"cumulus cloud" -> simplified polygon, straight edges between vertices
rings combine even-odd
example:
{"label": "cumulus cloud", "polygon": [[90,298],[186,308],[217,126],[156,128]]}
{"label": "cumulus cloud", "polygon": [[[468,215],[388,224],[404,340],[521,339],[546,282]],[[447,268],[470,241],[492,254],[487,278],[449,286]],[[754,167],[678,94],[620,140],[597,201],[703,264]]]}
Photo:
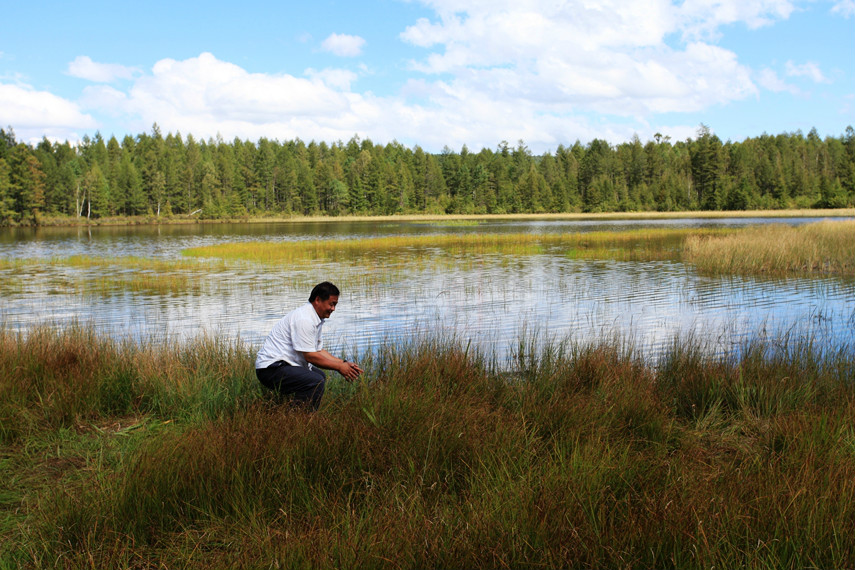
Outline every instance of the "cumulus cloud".
{"label": "cumulus cloud", "polygon": [[100,83],[111,83],[118,79],[130,79],[139,71],[133,68],[117,64],[96,63],[89,56],[78,56],[68,65],[68,74],[72,76]]}
{"label": "cumulus cloud", "polygon": [[491,94],[464,84],[415,81],[404,90],[409,95],[381,97],[352,91],[349,87],[356,77],[352,72],[340,70],[307,71],[306,77],[250,73],[238,66],[218,59],[209,52],[182,61],[166,59],[158,62],[124,91],[108,85],[92,85],[85,90],[81,102],[84,107],[125,118],[128,132],[144,132],[155,122],[166,132],[179,132],[201,138],[224,137],[320,140],[347,140],[354,135],[381,141],[397,140],[436,151],[445,146],[493,147],[501,140],[526,140],[532,149],[553,148],[573,137],[614,136],[616,140],[630,138],[632,131],[613,131],[590,125],[585,117],[556,114],[545,115],[537,102],[494,98]]}
{"label": "cumulus cloud", "polygon": [[132,129],[144,130],[156,122],[165,130],[191,133],[198,137],[211,137],[218,133],[239,137],[318,138],[353,136],[355,127],[363,127],[355,117],[354,105],[362,98],[349,92],[348,87],[355,77],[351,72],[331,70],[311,72],[307,78],[283,74],[250,73],[237,65],[220,60],[210,53],[203,53],[197,57],[184,60],[165,59],[157,62],[150,72],[138,77],[126,92],[107,86],[93,86],[85,91],[81,101],[87,107],[107,113],[134,118]]}
{"label": "cumulus cloud", "polygon": [[38,91],[27,85],[5,84],[0,83],[0,124],[13,125],[19,138],[30,142],[43,138],[77,140],[76,132],[97,128],[97,123],[93,117],[81,111],[77,104],[45,91]]}
{"label": "cumulus cloud", "polygon": [[326,51],[338,56],[347,57],[355,57],[361,55],[365,40],[358,36],[343,34],[339,34],[333,33],[322,42],[322,48]]}
{"label": "cumulus cloud", "polygon": [[[634,2],[607,0],[593,4],[580,1],[550,2],[535,0],[520,2],[507,0],[498,2],[430,0],[428,4],[437,10],[439,21],[420,20],[400,34],[403,41],[432,50],[425,58],[412,62],[413,69],[429,75],[452,75],[452,83],[460,90],[490,93],[495,97],[541,103],[548,112],[576,112],[595,111],[624,116],[642,116],[650,113],[699,111],[711,105],[742,99],[757,92],[749,69],[740,63],[735,53],[698,38],[687,42],[680,48],[670,47],[665,38],[686,26],[709,28],[741,19],[755,24],[765,14],[788,14],[788,2],[726,1],[685,3],[679,6],[665,0],[641,0]],[[693,4],[689,13],[686,4]]]}

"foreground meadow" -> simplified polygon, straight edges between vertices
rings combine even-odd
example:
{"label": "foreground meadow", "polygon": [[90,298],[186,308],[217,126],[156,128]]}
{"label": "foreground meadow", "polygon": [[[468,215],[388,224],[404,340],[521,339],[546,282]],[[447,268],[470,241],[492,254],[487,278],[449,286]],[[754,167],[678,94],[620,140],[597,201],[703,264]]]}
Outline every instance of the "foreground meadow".
{"label": "foreground meadow", "polygon": [[353,385],[334,377],[319,413],[308,414],[268,399],[257,386],[249,347],[206,337],[182,343],[131,344],[104,338],[87,328],[39,329],[25,335],[0,330],[0,568],[410,568],[415,567],[754,568],[853,567],[855,559],[855,351],[852,346],[822,347],[802,337],[747,344],[735,357],[712,357],[693,337],[679,339],[655,366],[618,339],[573,343],[523,336],[509,363],[499,363],[452,339],[425,338],[364,355],[365,376]]}

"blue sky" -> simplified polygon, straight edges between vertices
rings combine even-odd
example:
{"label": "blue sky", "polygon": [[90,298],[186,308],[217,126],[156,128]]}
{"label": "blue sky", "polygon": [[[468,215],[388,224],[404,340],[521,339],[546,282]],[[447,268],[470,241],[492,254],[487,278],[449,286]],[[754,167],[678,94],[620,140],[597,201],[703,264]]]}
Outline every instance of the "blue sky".
{"label": "blue sky", "polygon": [[314,2],[219,1],[122,3],[81,0],[74,2],[0,2],[0,125],[13,127],[19,140],[76,140],[99,131],[108,138],[149,132],[156,122],[162,131],[202,138],[347,141],[354,135],[384,144],[392,141],[433,152],[467,145],[473,151],[522,140],[535,154],[599,137],[619,144],[636,135],[644,142],[658,133],[679,141],[695,136],[701,122],[725,141],[816,128],[821,136],[840,136],[855,120],[855,0],[318,0]]}

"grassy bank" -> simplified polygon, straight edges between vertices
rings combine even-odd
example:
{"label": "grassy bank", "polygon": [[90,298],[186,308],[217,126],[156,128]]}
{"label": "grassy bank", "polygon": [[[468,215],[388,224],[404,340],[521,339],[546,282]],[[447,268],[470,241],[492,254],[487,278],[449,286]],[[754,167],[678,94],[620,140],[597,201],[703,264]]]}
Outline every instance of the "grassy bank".
{"label": "grassy bank", "polygon": [[734,358],[713,358],[692,338],[678,339],[658,367],[652,366],[618,339],[579,344],[521,339],[509,370],[455,342],[425,339],[366,356],[364,379],[351,385],[333,379],[321,410],[313,416],[277,406],[263,397],[253,376],[251,350],[210,339],[143,346],[113,342],[82,328],[60,332],[40,329],[26,337],[0,332],[1,477],[8,482],[0,499],[0,568],[442,567],[751,567],[755,568],[848,567],[855,565],[855,429],[855,351],[850,347],[819,347],[808,340],[749,345]]}
{"label": "grassy bank", "polygon": [[253,217],[243,217],[228,219],[200,219],[196,216],[118,216],[87,219],[82,217],[40,216],[39,225],[52,227],[161,225],[174,224],[178,225],[197,224],[246,223],[296,222],[342,221],[418,221],[485,220],[603,220],[628,219],[733,218],[757,217],[762,218],[812,217],[855,217],[855,208],[841,208],[839,209],[796,209],[774,210],[717,211],[641,212],[616,212],[588,213],[575,212],[547,214],[481,214],[463,215],[459,214],[433,215],[428,214],[376,216],[351,215],[343,216],[314,216],[292,215]]}

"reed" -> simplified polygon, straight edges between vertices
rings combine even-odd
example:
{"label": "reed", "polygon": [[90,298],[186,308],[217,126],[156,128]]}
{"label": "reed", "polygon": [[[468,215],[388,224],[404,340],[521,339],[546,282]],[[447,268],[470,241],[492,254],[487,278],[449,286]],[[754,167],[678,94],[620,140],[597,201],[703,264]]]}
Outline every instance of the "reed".
{"label": "reed", "polygon": [[[1,336],[0,360],[17,391],[4,392],[5,414],[43,415],[14,438],[5,437],[0,474],[13,475],[15,497],[0,497],[11,520],[0,527],[0,566],[63,567],[511,567],[852,567],[855,548],[848,535],[855,512],[855,434],[855,359],[850,345],[831,349],[798,339],[750,344],[733,357],[715,357],[691,337],[677,339],[660,366],[653,366],[619,337],[583,343],[524,334],[510,362],[501,363],[458,340],[434,336],[384,347],[362,357],[367,372],[358,384],[335,383],[316,415],[280,407],[252,390],[251,353],[207,338],[180,349],[154,343],[139,348],[87,336],[88,355],[69,360],[81,331],[42,332],[41,337]],[[93,383],[130,385],[129,395],[106,405],[74,386],[87,405],[64,413],[53,412],[44,385],[34,398],[35,360],[65,354],[77,379],[92,376]],[[62,461],[60,475],[27,488],[20,473],[46,471],[48,449]],[[105,428],[130,413],[141,427],[129,433]],[[101,428],[69,432],[83,417]],[[78,443],[57,445],[57,433]],[[111,371],[124,365],[124,381]]]}
{"label": "reed", "polygon": [[824,221],[800,226],[772,225],[751,227],[728,236],[694,236],[687,239],[684,252],[684,259],[693,264],[701,271],[714,274],[821,275],[855,275],[855,221]]}
{"label": "reed", "polygon": [[696,229],[676,228],[671,229],[643,229],[630,231],[551,234],[518,233],[508,234],[451,234],[380,237],[342,240],[306,240],[300,241],[228,243],[187,249],[182,252],[184,256],[230,260],[240,260],[262,263],[282,264],[310,261],[333,261],[359,259],[384,259],[384,256],[415,257],[431,253],[458,256],[493,254],[514,255],[529,255],[552,251],[563,252],[575,257],[592,257],[588,252],[613,258],[617,256],[660,258],[679,258],[680,245],[690,235],[720,235],[734,230],[722,229]]}

